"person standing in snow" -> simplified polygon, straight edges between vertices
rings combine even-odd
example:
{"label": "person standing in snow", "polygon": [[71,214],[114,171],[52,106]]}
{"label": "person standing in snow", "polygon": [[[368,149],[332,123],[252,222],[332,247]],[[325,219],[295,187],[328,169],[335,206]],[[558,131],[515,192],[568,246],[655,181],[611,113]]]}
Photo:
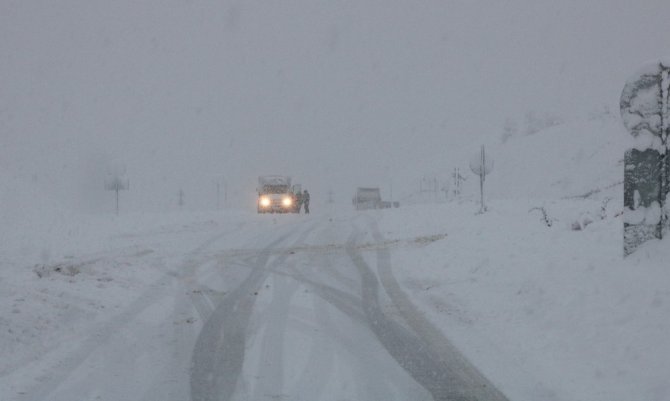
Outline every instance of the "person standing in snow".
{"label": "person standing in snow", "polygon": [[295,194],[295,205],[296,211],[294,212],[300,214],[300,210],[303,202],[302,197],[302,193],[299,191],[298,190]]}
{"label": "person standing in snow", "polygon": [[302,204],[303,202],[305,214],[309,214],[310,213],[309,208],[310,197],[309,192],[305,189],[302,196]]}

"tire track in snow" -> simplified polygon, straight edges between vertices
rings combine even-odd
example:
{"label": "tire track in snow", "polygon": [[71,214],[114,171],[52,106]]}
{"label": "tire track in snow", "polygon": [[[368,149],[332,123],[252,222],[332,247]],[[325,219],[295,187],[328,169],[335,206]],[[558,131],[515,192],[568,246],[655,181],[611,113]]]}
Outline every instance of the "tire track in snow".
{"label": "tire track in snow", "polygon": [[[399,287],[393,287],[394,277],[389,278],[390,266],[390,251],[382,247],[377,250],[378,269],[388,287],[387,293],[396,305],[401,305],[397,308],[401,314],[410,324],[411,330],[386,316],[379,303],[379,280],[355,246],[361,234],[355,227],[347,245],[347,252],[359,271],[362,281],[362,289],[363,307],[371,328],[382,344],[398,363],[419,383],[430,392],[435,401],[507,401],[506,397],[501,393],[482,375],[442,336],[438,336],[439,331],[431,329],[429,323],[423,320],[420,314],[407,298],[402,296]],[[377,240],[382,239],[377,229]],[[374,232],[375,225],[371,224]]]}
{"label": "tire track in snow", "polygon": [[[332,252],[331,247],[322,247],[324,252],[313,252],[313,246],[294,247],[296,254],[303,250],[309,258],[304,269],[297,269],[294,263],[270,271],[276,276],[288,277],[303,285],[310,295],[313,306],[309,318],[306,314],[308,310],[295,305],[291,309],[289,329],[311,344],[305,359],[298,357],[304,355],[305,345],[293,349],[299,354],[290,361],[305,363],[297,374],[293,385],[282,392],[279,386],[269,388],[275,391],[258,392],[250,397],[239,392],[237,396],[255,400],[269,397],[283,399],[319,400],[323,396],[331,400],[334,391],[346,399],[375,400],[402,400],[406,399],[427,400],[431,396],[398,366],[389,366],[389,356],[370,330],[368,320],[363,312],[360,291],[360,279],[356,280],[357,270],[350,262],[333,266],[331,258],[336,257],[348,261],[347,255],[342,253],[346,247],[340,246],[338,252]],[[254,315],[260,320],[268,319],[272,320],[273,316],[266,312]],[[343,374],[343,383],[333,381]],[[348,271],[354,274],[352,279],[343,273]]]}
{"label": "tire track in snow", "polygon": [[[256,298],[256,292],[265,280],[270,272],[266,267],[275,246],[287,239],[280,236],[259,253],[254,267],[245,280],[234,290],[225,296],[202,328],[193,352],[191,376],[191,401],[228,401],[234,393],[244,362],[247,329]],[[303,241],[315,227],[314,222],[297,237],[296,243]],[[278,256],[275,264],[281,264],[289,255],[285,253]]]}
{"label": "tire track in snow", "polygon": [[284,385],[284,346],[291,300],[299,287],[296,282],[282,276],[273,275],[272,298],[266,316],[262,340],[260,365],[258,369],[259,385],[254,388],[251,399],[255,400],[281,398]]}
{"label": "tire track in snow", "polygon": [[62,383],[66,381],[73,371],[79,368],[90,356],[95,350],[109,342],[119,328],[131,321],[141,313],[161,299],[173,278],[173,274],[166,274],[120,313],[93,330],[91,335],[70,352],[45,374],[37,379],[39,384],[22,392],[20,399],[28,399],[38,401],[49,399],[49,395],[56,390]]}
{"label": "tire track in snow", "polygon": [[[308,342],[311,346],[305,358],[299,356],[305,354],[305,346],[294,344],[292,349],[298,353],[290,362],[304,364],[299,372],[295,370],[295,365],[289,366],[297,375],[293,385],[282,394],[259,394],[270,395],[283,399],[307,400],[330,399],[337,393],[344,399],[375,400],[403,400],[407,399],[426,400],[432,397],[401,368],[393,364],[393,360],[371,331],[361,305],[360,289],[360,279],[351,279],[340,273],[350,271],[356,278],[358,270],[352,265],[344,251],[345,247],[339,247],[340,252],[332,252],[329,247],[323,247],[325,252],[311,252],[312,247],[304,246],[292,249],[305,249],[309,259],[304,268],[298,269],[293,263],[271,272],[277,276],[287,276],[305,286],[313,305],[309,314],[315,316],[307,318],[308,309],[293,305],[289,329],[301,338],[303,343]],[[336,269],[332,264],[332,257],[339,258]],[[254,396],[247,399],[262,399]],[[337,381],[341,374],[342,381]],[[247,394],[236,394],[242,397]],[[276,389],[274,393],[282,392]]]}
{"label": "tire track in snow", "polygon": [[[121,328],[126,326],[142,313],[162,299],[170,289],[170,285],[179,274],[169,270],[158,280],[150,285],[148,289],[126,307],[120,314],[116,315],[92,330],[92,334],[70,352],[45,374],[37,378],[38,383],[20,394],[19,400],[28,400],[41,401],[54,398],[49,396],[56,391],[71,376],[72,372],[81,367],[97,349],[106,345],[110,342]],[[241,228],[239,226],[232,230],[227,230],[212,237],[189,253],[190,257],[198,254],[215,242]],[[75,387],[91,386],[89,382],[85,380],[78,380]],[[207,260],[187,262],[191,264],[204,263]],[[146,254],[138,253],[138,258]],[[71,388],[63,390],[69,392]],[[84,392],[83,387],[79,393]],[[89,372],[93,374],[97,372]]]}
{"label": "tire track in snow", "polygon": [[[302,399],[309,400],[320,400],[328,380],[333,370],[334,352],[334,348],[330,341],[326,341],[327,337],[325,334],[317,335],[313,333],[307,361],[296,383],[288,390],[288,394],[302,394]],[[323,333],[330,333],[329,329],[331,324],[329,309],[324,301],[317,297],[312,297],[314,319],[321,329]],[[309,334],[311,327],[305,327],[303,331]],[[294,323],[291,327],[295,328],[299,326]]]}
{"label": "tire track in snow", "polygon": [[175,320],[172,332],[172,347],[171,360],[167,363],[158,377],[160,381],[147,388],[142,395],[141,401],[156,401],[168,399],[187,399],[189,395],[188,386],[182,385],[189,382],[189,374],[191,350],[197,334],[193,323],[192,312],[194,307],[199,316],[209,316],[213,309],[209,300],[198,286],[196,280],[198,269],[219,256],[206,253],[206,250],[224,238],[243,229],[247,223],[241,222],[234,227],[207,240],[186,255],[182,264],[177,270],[176,294],[174,298],[173,316]]}

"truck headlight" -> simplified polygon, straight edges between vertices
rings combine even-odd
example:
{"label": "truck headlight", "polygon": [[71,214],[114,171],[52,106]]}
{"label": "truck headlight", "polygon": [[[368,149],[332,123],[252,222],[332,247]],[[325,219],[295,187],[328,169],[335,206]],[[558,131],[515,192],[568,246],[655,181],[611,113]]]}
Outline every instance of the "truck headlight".
{"label": "truck headlight", "polygon": [[291,206],[293,202],[291,198],[289,197],[284,197],[282,201],[283,206],[287,207]]}
{"label": "truck headlight", "polygon": [[270,199],[267,197],[261,197],[260,199],[260,203],[261,207],[269,207],[271,203]]}

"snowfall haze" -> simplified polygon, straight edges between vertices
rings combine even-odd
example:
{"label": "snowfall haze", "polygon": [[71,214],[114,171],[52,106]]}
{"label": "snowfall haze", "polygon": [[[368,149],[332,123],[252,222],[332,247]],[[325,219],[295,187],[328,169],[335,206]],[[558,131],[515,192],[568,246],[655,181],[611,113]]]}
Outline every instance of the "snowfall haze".
{"label": "snowfall haze", "polygon": [[[414,189],[423,174],[453,167],[488,141],[498,141],[505,120],[522,121],[527,112],[567,119],[607,107],[616,111],[621,84],[641,62],[668,53],[670,45],[659,40],[668,30],[664,10],[670,10],[666,1],[508,1],[342,2],[172,1],[74,1],[49,2],[4,0],[0,6],[0,130],[2,179],[27,182],[60,208],[110,212],[114,198],[103,191],[103,179],[110,165],[124,164],[133,190],[123,194],[124,207],[134,210],[164,210],[176,207],[179,188],[185,190],[187,208],[215,208],[215,180],[226,179],[231,206],[253,208],[256,176],[263,174],[288,174],[313,192],[316,203],[332,188],[339,203],[349,200],[356,186],[381,186],[387,195],[392,187],[397,197]],[[15,193],[6,203],[25,204],[26,199]]]}
{"label": "snowfall haze", "polygon": [[[0,399],[12,401],[70,401],[74,399],[165,401],[305,400],[670,401],[670,280],[668,239],[652,239],[623,258],[624,151],[650,141],[628,134],[618,110],[622,89],[642,67],[670,57],[670,3],[666,0],[351,1],[159,0],[0,0]],[[257,214],[257,183],[260,175],[287,175],[311,193],[311,214]],[[358,186],[377,195],[366,205],[389,206],[379,210],[356,210],[351,203]],[[113,172],[129,182],[115,214],[115,193],[104,189]],[[485,182],[473,173],[482,159],[487,160]],[[272,193],[271,201],[289,208],[290,198]],[[657,207],[653,216],[638,208],[640,221],[659,219]]]}

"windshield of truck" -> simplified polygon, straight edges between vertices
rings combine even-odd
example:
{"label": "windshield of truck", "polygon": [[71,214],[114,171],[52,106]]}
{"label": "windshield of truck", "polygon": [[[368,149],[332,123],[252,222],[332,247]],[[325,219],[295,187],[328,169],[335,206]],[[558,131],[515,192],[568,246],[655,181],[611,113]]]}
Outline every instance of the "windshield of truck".
{"label": "windshield of truck", "polygon": [[269,194],[280,194],[287,193],[289,188],[285,185],[265,185],[264,187],[263,185],[263,189],[262,193]]}

